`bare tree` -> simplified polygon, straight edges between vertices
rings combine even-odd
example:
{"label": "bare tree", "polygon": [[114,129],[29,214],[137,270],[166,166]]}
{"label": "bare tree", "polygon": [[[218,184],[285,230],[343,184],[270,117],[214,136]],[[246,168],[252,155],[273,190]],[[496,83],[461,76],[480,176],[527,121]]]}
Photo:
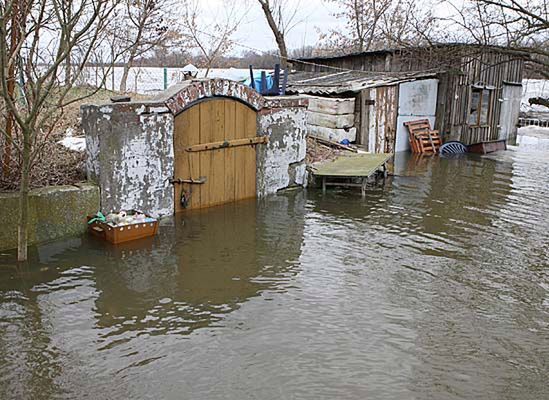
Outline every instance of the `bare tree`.
{"label": "bare tree", "polygon": [[483,45],[496,45],[509,47],[509,52],[518,51],[528,51],[531,55],[531,59],[528,65],[538,74],[549,79],[549,4],[547,0],[469,0],[465,1],[447,0],[442,3],[454,11],[451,15],[443,19],[450,33],[450,40]]}
{"label": "bare tree", "polygon": [[[5,134],[0,143],[4,143],[3,149],[2,166],[2,175],[6,177],[9,173],[9,167],[11,163],[13,132],[15,122],[13,112],[10,110],[6,110]],[[15,83],[16,79],[15,72],[15,63],[11,63],[6,70],[7,76],[6,95],[10,98],[12,102],[15,100]],[[26,11],[24,7],[20,7],[19,3],[14,3],[10,12],[11,16],[5,14],[5,18],[11,18],[10,22],[11,26],[18,26],[22,18]],[[17,51],[17,47],[20,41],[20,30],[16,29],[10,29],[10,45],[9,49],[10,53]],[[6,68],[3,64],[1,68]]]}
{"label": "bare tree", "polygon": [[280,54],[280,61],[282,69],[287,69],[288,53],[285,37],[288,32],[300,22],[296,20],[298,11],[301,7],[301,2],[293,2],[293,4],[287,0],[258,0],[259,4],[260,4],[268,24],[275,38]]}
{"label": "bare tree", "polygon": [[424,1],[420,4],[415,0],[393,0],[391,6],[382,14],[379,24],[379,30],[377,40],[377,44],[385,47],[411,47],[429,44],[433,44],[433,40],[437,27],[437,20],[432,13],[431,5],[429,1]]}
{"label": "bare tree", "polygon": [[379,34],[379,24],[384,14],[388,11],[392,4],[392,0],[325,0],[330,3],[336,3],[341,11],[333,15],[345,23],[343,30],[333,30],[328,34],[323,35],[324,44],[329,47],[345,51],[356,51],[360,52],[372,49]]}
{"label": "bare tree", "polygon": [[182,34],[188,46],[193,49],[198,50],[203,58],[207,76],[214,63],[227,53],[234,47],[234,43],[231,39],[247,13],[247,9],[240,10],[238,6],[241,5],[234,0],[223,0],[221,7],[215,10],[209,9],[207,17],[203,15],[199,0],[189,0],[184,3],[181,21],[182,27]]}
{"label": "bare tree", "polygon": [[[109,0],[80,0],[74,3],[70,19],[63,11],[64,0],[5,0],[0,2],[0,96],[3,101],[2,112],[11,115],[15,122],[13,137],[9,139],[20,156],[21,167],[19,194],[18,261],[25,261],[27,257],[28,215],[28,199],[30,183],[30,173],[47,139],[63,112],[63,107],[77,100],[77,96],[71,93],[72,84],[101,42],[101,38],[114,6],[114,2]],[[73,73],[69,82],[62,75],[63,66],[72,52],[79,50],[79,65],[73,67]],[[11,91],[15,75],[20,77],[20,94],[16,95]],[[9,39],[16,30],[16,46],[11,46]],[[0,132],[7,137],[7,131],[2,128]],[[16,12],[18,18],[12,18]],[[13,69],[15,74],[9,73]]]}
{"label": "bare tree", "polygon": [[153,49],[164,44],[170,36],[170,26],[174,26],[169,15],[172,5],[170,1],[164,0],[123,0],[122,4],[123,10],[117,18],[120,23],[113,27],[117,31],[113,32],[113,37],[118,37],[121,42],[122,52],[125,55],[123,72],[120,84],[120,91],[125,93],[130,69],[133,66],[135,59],[142,56]]}

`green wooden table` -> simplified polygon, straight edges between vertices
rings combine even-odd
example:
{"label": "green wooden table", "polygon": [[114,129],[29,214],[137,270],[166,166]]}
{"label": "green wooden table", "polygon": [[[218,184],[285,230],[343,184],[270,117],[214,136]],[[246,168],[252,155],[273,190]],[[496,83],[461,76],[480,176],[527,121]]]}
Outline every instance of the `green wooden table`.
{"label": "green wooden table", "polygon": [[[322,188],[324,193],[326,190],[326,186],[340,186],[361,187],[362,196],[364,197],[366,192],[366,185],[368,178],[374,174],[382,167],[385,177],[386,171],[386,163],[392,158],[393,154],[389,153],[380,153],[376,154],[366,153],[357,153],[359,154],[344,155],[338,157],[334,160],[317,165],[313,171],[314,176],[322,177]],[[336,178],[360,179],[362,183],[342,182],[328,181]]]}

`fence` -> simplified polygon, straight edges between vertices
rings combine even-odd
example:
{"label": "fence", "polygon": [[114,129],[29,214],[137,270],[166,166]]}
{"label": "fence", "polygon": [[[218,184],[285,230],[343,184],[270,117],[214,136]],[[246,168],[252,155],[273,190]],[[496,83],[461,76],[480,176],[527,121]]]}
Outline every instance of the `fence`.
{"label": "fence", "polygon": [[549,127],[549,114],[548,112],[547,116],[533,117],[519,117],[518,126],[521,127],[530,126],[545,127]]}

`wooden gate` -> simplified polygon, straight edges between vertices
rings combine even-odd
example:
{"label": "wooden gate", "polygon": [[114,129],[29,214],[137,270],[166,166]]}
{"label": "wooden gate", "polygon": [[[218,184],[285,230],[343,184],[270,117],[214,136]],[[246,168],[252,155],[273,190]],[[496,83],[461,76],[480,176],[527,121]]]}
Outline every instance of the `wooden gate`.
{"label": "wooden gate", "polygon": [[239,200],[256,196],[256,144],[267,142],[267,137],[256,137],[256,114],[254,110],[235,100],[222,98],[215,98],[196,104],[175,117],[174,141],[175,161],[174,181],[175,193],[175,211],[179,212],[188,209],[202,208]]}

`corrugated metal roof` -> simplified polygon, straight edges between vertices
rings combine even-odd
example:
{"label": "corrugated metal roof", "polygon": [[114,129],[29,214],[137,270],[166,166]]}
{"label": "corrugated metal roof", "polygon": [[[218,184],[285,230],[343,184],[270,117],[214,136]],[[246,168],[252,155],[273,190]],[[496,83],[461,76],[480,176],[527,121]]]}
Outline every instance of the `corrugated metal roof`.
{"label": "corrugated metal roof", "polygon": [[408,81],[428,78],[436,76],[436,72],[411,72],[397,73],[393,72],[389,73],[357,71],[344,71],[340,72],[321,73],[317,72],[298,72],[290,74],[288,78],[287,91],[289,93],[313,94],[320,95],[339,94],[357,92],[363,89],[384,86],[390,86]]}

